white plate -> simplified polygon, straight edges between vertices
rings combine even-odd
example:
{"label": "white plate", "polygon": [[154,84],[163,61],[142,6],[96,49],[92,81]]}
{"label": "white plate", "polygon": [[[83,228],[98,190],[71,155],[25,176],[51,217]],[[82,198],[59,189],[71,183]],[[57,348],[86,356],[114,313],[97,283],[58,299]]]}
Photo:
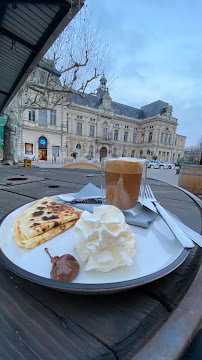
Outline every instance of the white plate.
{"label": "white plate", "polygon": [[[133,260],[133,265],[122,268],[115,269],[107,273],[95,271],[86,272],[84,269],[85,265],[79,258],[73,246],[73,235],[74,227],[68,230],[45,243],[40,245],[33,249],[27,250],[17,247],[13,239],[12,232],[13,221],[32,203],[29,203],[11,212],[2,222],[0,228],[0,236],[1,246],[0,259],[8,268],[23,277],[46,286],[65,291],[84,293],[103,293],[121,291],[153,281],[167,274],[172,271],[182,263],[188,255],[189,251],[181,246],[160,216],[150,225],[149,229],[142,228],[135,226],[130,226],[131,230],[135,233],[137,240],[136,254]],[[51,256],[60,256],[67,253],[71,254],[77,259],[80,264],[80,270],[79,274],[73,282],[69,283],[57,281],[50,279],[51,264],[49,256],[45,252],[45,247],[48,247]],[[53,200],[57,201],[57,197],[52,197]]]}

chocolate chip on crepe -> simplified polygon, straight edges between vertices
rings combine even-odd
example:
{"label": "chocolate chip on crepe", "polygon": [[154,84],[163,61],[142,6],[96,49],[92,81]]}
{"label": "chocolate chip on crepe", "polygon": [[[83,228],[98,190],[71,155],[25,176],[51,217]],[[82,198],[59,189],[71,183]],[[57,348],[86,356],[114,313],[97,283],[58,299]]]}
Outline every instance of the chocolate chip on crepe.
{"label": "chocolate chip on crepe", "polygon": [[51,260],[52,265],[52,269],[50,274],[52,279],[62,281],[70,282],[75,279],[75,278],[78,274],[80,268],[79,264],[75,258],[72,255],[68,254],[64,254],[66,255],[52,257],[49,252],[47,247],[45,250],[47,254],[48,254]]}
{"label": "chocolate chip on crepe", "polygon": [[70,228],[75,225],[75,224],[80,217],[81,212],[76,210],[69,206],[52,201],[50,197],[46,197],[39,200],[32,205],[21,214],[15,221],[13,227],[13,236],[14,240],[19,247],[28,248],[26,249],[33,248],[47,241]]}

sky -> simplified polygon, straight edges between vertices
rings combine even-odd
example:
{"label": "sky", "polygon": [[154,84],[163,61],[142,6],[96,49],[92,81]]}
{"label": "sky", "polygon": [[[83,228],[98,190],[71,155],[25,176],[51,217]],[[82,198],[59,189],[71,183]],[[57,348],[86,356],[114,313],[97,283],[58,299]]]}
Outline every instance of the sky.
{"label": "sky", "polygon": [[130,0],[126,1],[114,0],[86,0],[86,4],[93,16],[93,21],[101,21],[101,34],[110,47],[110,56],[111,66],[115,76],[115,81],[110,88],[110,94],[113,101],[123,103],[137,108],[155,101],[160,100],[167,102],[173,106],[173,116],[177,118],[179,125],[177,129],[178,134],[187,136],[186,146],[196,145],[202,135],[202,23],[201,19],[202,9],[202,0]]}

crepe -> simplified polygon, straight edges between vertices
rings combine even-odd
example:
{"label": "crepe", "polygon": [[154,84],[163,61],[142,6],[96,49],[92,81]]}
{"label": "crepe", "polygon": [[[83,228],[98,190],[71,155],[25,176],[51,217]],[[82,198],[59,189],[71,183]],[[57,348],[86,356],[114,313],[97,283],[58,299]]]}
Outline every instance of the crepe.
{"label": "crepe", "polygon": [[50,197],[46,197],[39,200],[23,212],[15,221],[13,227],[13,238],[16,244],[20,247],[29,248],[33,248],[43,243],[61,233],[65,231],[71,227],[75,225],[76,221],[80,218],[81,212],[74,209],[70,206],[58,203],[52,201]]}

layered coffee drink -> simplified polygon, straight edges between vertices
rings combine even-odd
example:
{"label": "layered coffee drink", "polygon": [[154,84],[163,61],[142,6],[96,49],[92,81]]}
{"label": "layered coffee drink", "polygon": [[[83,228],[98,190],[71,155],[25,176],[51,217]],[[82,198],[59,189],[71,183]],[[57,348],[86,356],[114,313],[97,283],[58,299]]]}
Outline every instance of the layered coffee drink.
{"label": "layered coffee drink", "polygon": [[113,205],[117,207],[122,210],[126,210],[134,208],[137,205],[139,196],[142,177],[144,161],[138,159],[122,158],[117,159],[105,159],[105,183],[106,203],[109,205]]}

